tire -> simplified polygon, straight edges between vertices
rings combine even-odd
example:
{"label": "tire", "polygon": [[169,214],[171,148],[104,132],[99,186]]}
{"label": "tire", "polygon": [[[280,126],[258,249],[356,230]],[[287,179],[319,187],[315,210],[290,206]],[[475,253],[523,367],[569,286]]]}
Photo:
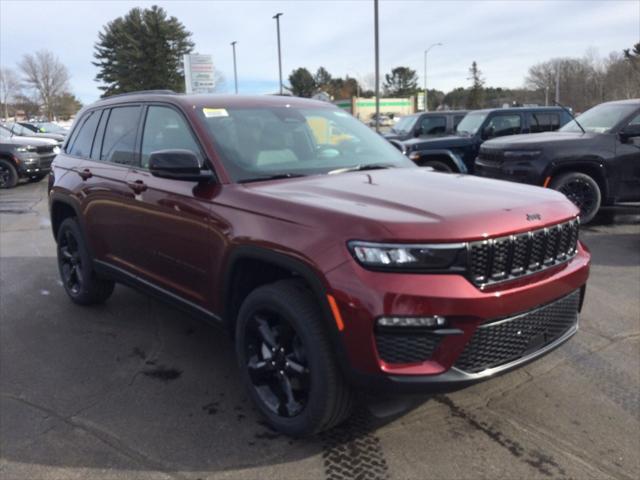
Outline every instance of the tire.
{"label": "tire", "polygon": [[10,161],[4,159],[0,159],[0,189],[7,189],[12,188],[16,186],[18,182],[18,174],[16,169]]}
{"label": "tire", "polygon": [[353,392],[346,383],[338,366],[318,302],[305,285],[296,280],[283,280],[257,288],[248,295],[240,309],[236,326],[236,351],[243,381],[247,386],[254,402],[271,427],[285,434],[296,437],[311,435],[333,427],[347,418],[353,409]]}
{"label": "tire", "polygon": [[442,161],[436,160],[432,160],[430,161],[426,161],[420,165],[426,167],[431,167],[435,170],[439,172],[448,173],[453,173],[454,171],[450,165]]}
{"label": "tire", "polygon": [[104,302],[111,296],[116,282],[98,276],[93,269],[91,258],[88,252],[85,241],[76,218],[68,218],[63,221],[58,230],[57,237],[57,252],[59,272],[66,293],[73,302],[82,305],[100,304]]}
{"label": "tire", "polygon": [[586,224],[593,220],[599,209],[601,204],[601,191],[596,181],[590,176],[586,174],[578,172],[569,172],[560,175],[551,182],[551,188],[561,192],[580,209],[580,220],[582,224]]}

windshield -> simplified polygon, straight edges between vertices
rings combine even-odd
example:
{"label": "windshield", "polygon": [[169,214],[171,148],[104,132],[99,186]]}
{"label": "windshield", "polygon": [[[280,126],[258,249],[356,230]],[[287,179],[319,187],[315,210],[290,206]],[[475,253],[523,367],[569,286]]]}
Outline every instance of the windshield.
{"label": "windshield", "polygon": [[[637,108],[635,105],[613,104],[601,104],[590,109],[576,118],[585,131],[593,133],[608,133],[622,120],[633,112]],[[582,132],[581,128],[576,124],[575,120],[571,120],[558,131],[563,132]]]}
{"label": "windshield", "polygon": [[0,125],[0,138],[11,138],[11,134],[9,130],[8,130],[3,126]]}
{"label": "windshield", "polygon": [[344,111],[331,108],[318,108],[300,109],[287,106],[278,107],[244,108],[202,108],[199,112],[211,135],[214,143],[221,155],[225,168],[234,181],[241,182],[264,179],[275,176],[299,176],[339,172],[343,169],[358,168],[416,167],[413,163],[386,140]]}
{"label": "windshield", "polygon": [[396,124],[390,129],[394,132],[399,133],[406,133],[411,131],[417,120],[417,116],[405,116],[400,118]]}
{"label": "windshield", "polygon": [[38,123],[37,126],[40,131],[40,132],[49,133],[66,133],[67,131],[66,129],[54,123],[50,122],[44,122],[42,123]]}
{"label": "windshield", "polygon": [[460,122],[456,128],[456,132],[461,135],[473,135],[477,132],[487,116],[487,113],[481,112],[476,113],[470,113],[465,116]]}

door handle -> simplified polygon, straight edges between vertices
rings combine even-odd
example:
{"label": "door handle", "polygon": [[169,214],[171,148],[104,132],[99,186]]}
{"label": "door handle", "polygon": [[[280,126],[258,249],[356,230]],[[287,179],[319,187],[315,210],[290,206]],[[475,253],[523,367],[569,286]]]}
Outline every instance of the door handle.
{"label": "door handle", "polygon": [[139,194],[143,192],[147,189],[147,185],[141,180],[136,180],[131,182],[127,182],[127,185],[133,190],[135,194]]}
{"label": "door handle", "polygon": [[92,177],[92,174],[90,170],[89,169],[85,169],[83,170],[78,172],[78,173],[83,180],[86,180]]}

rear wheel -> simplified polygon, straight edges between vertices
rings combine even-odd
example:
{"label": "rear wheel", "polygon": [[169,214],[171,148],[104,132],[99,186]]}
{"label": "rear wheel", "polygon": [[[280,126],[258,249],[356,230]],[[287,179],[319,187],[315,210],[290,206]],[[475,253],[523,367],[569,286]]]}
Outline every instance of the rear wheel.
{"label": "rear wheel", "polygon": [[7,189],[15,187],[18,181],[18,175],[16,170],[14,166],[9,161],[4,159],[0,159],[0,189],[5,188]]}
{"label": "rear wheel", "polygon": [[114,289],[115,283],[111,280],[98,276],[93,269],[89,254],[79,226],[75,218],[67,218],[60,225],[57,236],[57,253],[59,270],[64,289],[72,301],[79,304],[86,305],[103,303],[110,297]]}
{"label": "rear wheel", "polygon": [[422,166],[431,167],[435,170],[440,172],[447,173],[453,173],[453,170],[450,165],[442,161],[436,160],[430,160],[432,161],[427,161],[422,164]]}
{"label": "rear wheel", "polygon": [[284,280],[255,289],[244,302],[240,310],[236,330],[236,350],[243,378],[256,405],[272,427],[288,435],[297,436],[309,435],[328,429],[344,420],[352,410],[353,396],[339,369],[326,330],[319,305],[313,296],[302,283],[295,280]]}
{"label": "rear wheel", "polygon": [[601,192],[597,183],[593,178],[586,174],[578,172],[570,172],[561,175],[552,181],[551,188],[557,190],[562,193],[580,209],[580,219],[583,224],[589,223],[595,216],[600,208],[601,200]]}

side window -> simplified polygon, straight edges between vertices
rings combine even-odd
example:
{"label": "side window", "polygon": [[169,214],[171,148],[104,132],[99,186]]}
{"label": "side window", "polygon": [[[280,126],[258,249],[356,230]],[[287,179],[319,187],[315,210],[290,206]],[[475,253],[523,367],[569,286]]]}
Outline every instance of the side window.
{"label": "side window", "polygon": [[521,133],[522,128],[520,115],[498,114],[491,118],[484,130],[484,138],[492,138],[502,136],[512,135]]}
{"label": "side window", "polygon": [[464,115],[457,115],[455,116],[454,117],[453,124],[453,128],[454,132],[456,130],[458,125],[462,120],[464,117]]}
{"label": "side window", "polygon": [[133,164],[135,156],[135,142],[141,108],[140,106],[129,106],[125,107],[117,107],[112,109],[107,122],[103,140],[100,160],[121,164]]}
{"label": "side window", "polygon": [[92,145],[96,130],[100,117],[100,112],[94,112],[89,112],[89,115],[82,125],[80,126],[79,131],[68,151],[69,154],[78,157],[87,158],[90,156]]}
{"label": "side window", "polygon": [[91,151],[90,158],[93,160],[100,160],[100,153],[103,141],[105,129],[105,126],[109,116],[109,110],[105,109],[102,113],[96,132],[96,134]]}
{"label": "side window", "polygon": [[630,121],[628,125],[640,125],[640,114],[638,115]]}
{"label": "side window", "polygon": [[422,119],[420,123],[420,129],[421,135],[433,135],[442,134],[446,132],[446,118],[443,116],[429,116]]}
{"label": "side window", "polygon": [[203,165],[203,159],[200,149],[191,132],[183,116],[172,108],[160,106],[150,106],[147,113],[142,140],[142,150],[141,167],[148,168],[149,157],[152,152],[160,150],[174,149],[191,150],[197,157],[201,166]]}
{"label": "side window", "polygon": [[560,115],[553,113],[547,113],[533,112],[528,114],[528,118],[530,127],[530,133],[536,133],[548,131],[554,131],[560,128]]}

